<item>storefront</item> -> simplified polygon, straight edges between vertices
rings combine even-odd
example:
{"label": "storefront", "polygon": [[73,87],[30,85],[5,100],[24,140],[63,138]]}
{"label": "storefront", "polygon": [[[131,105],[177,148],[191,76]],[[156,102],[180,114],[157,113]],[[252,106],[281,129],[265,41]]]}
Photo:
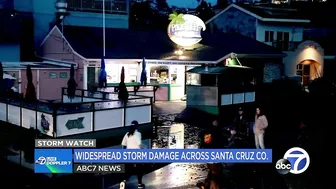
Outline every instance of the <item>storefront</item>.
{"label": "storefront", "polygon": [[[189,75],[186,75],[186,70],[190,69],[203,64],[197,64],[196,62],[194,66],[185,66],[187,65],[182,63],[178,64],[169,64],[169,61],[165,64],[158,64],[151,60],[146,60],[146,66],[147,78],[147,82],[148,90],[152,86],[159,86],[158,90],[156,91],[155,96],[156,101],[161,101],[180,100],[185,94],[186,79]],[[142,70],[142,63],[132,60],[127,61],[125,60],[121,61],[115,60],[105,60],[106,69],[107,75],[107,81],[109,88],[115,87],[119,85],[121,72],[122,67],[124,67],[125,73],[125,82],[130,92],[133,92],[133,86],[140,86],[140,77]],[[93,83],[97,84],[97,80],[100,70],[100,60],[96,60],[95,66],[92,64],[88,69],[89,74],[87,75],[93,78],[88,80],[88,84]],[[114,89],[109,89],[112,91]]]}
{"label": "storefront", "polygon": [[[267,45],[258,43],[253,40],[237,34],[204,32],[205,26],[203,22],[195,16],[191,15],[183,15],[184,23],[179,23],[172,21],[168,28],[168,33],[163,31],[147,30],[133,30],[106,28],[105,49],[106,54],[104,58],[106,67],[107,76],[108,90],[114,91],[119,84],[122,67],[124,67],[125,73],[125,82],[128,87],[129,94],[135,93],[138,95],[156,97],[152,99],[157,101],[180,100],[186,92],[185,86],[200,84],[200,80],[197,75],[186,74],[186,71],[196,66],[209,65],[214,65],[222,63],[234,53],[245,58],[262,58],[260,59],[272,58],[271,64],[274,58],[282,59],[283,53]],[[50,32],[42,44],[38,52],[39,56],[46,59],[65,60],[70,60],[77,64],[80,68],[76,73],[79,82],[83,82],[83,88],[97,87],[98,79],[103,51],[102,40],[101,36],[102,28],[96,27],[64,26],[63,33],[56,25]],[[147,87],[140,86],[140,78],[142,70],[144,57],[145,58],[147,75]],[[53,36],[58,36],[64,39],[64,43],[58,40]],[[255,64],[261,64],[257,60]],[[140,95],[137,90],[141,91]]]}

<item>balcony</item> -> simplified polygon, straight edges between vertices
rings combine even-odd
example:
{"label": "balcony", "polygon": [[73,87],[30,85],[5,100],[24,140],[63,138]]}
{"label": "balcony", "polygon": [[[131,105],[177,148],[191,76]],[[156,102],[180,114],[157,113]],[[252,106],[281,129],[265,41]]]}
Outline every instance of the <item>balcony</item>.
{"label": "balcony", "polygon": [[[90,12],[97,12],[101,13],[103,10],[103,0],[67,0],[67,9],[70,11]],[[128,13],[128,1],[126,0],[105,0],[105,13],[108,14],[116,14],[127,15]]]}
{"label": "balcony", "polygon": [[273,41],[272,44],[272,46],[282,51],[293,51],[297,48],[300,43],[301,42],[296,42],[290,41],[292,42],[280,41]]}

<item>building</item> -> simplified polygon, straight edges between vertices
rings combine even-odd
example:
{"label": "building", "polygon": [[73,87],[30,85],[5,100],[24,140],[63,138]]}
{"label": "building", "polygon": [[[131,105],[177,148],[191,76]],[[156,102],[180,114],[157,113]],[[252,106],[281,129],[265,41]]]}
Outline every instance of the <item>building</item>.
{"label": "building", "polygon": [[[67,83],[69,79],[70,73],[70,68],[73,63],[69,62],[51,61],[45,61],[41,62],[2,62],[3,66],[5,72],[16,78],[14,85],[18,90],[19,93],[25,94],[26,91],[27,81],[26,73],[27,65],[31,66],[33,78],[33,83],[35,87],[36,91],[36,95],[37,99],[44,100],[58,100],[62,99],[62,94],[60,90],[63,87],[67,87]],[[53,83],[52,87],[50,87],[50,83]]]}
{"label": "building", "polygon": [[[55,0],[46,0],[42,1],[38,0],[28,0],[24,1],[18,0],[14,0],[14,9],[21,12],[30,12],[33,14],[34,22],[34,33],[35,45],[39,45],[44,38],[54,26],[59,24],[68,25],[83,26],[102,27],[103,23],[102,5],[104,1],[89,0]],[[105,0],[105,19],[106,27],[119,28],[128,28],[129,1],[125,0]]]}
{"label": "building", "polygon": [[240,5],[232,4],[206,22],[209,28],[214,31],[231,32],[239,33],[259,41],[283,51],[287,56],[284,58],[283,63],[284,75],[291,77],[301,77],[302,84],[307,85],[311,79],[312,80],[323,75],[324,69],[323,69],[325,60],[332,58],[336,53],[326,54],[327,50],[316,41],[305,41],[304,30],[309,26],[310,20],[301,15],[297,9],[281,8],[247,5]]}
{"label": "building", "polygon": [[[103,19],[102,8],[103,1],[91,0],[34,0],[4,0],[0,2],[0,25],[5,26],[0,33],[0,61],[9,61],[18,62],[22,60],[25,61],[36,61],[34,55],[35,51],[39,46],[44,38],[55,25],[63,25],[101,27],[103,26]],[[105,28],[128,28],[129,24],[129,0],[105,0]]]}
{"label": "building", "polygon": [[[282,52],[262,43],[239,34],[227,34],[206,32],[202,33],[202,41],[191,49],[182,49],[170,40],[166,32],[156,31],[141,31],[110,28],[106,30],[106,38],[105,42],[106,48],[105,63],[108,76],[108,84],[113,87],[120,82],[120,75],[121,67],[125,67],[125,82],[129,85],[138,85],[142,68],[142,60],[145,58],[147,73],[148,84],[159,84],[160,87],[156,93],[155,100],[178,100],[185,95],[186,78],[185,71],[194,67],[206,64],[213,65],[223,63],[234,53],[241,57],[241,61],[245,61],[248,66],[254,67],[260,72],[258,82],[264,82],[264,80],[271,80],[273,76],[277,78],[281,77],[279,69],[274,69],[266,72],[271,74],[264,74],[264,70],[271,70],[267,68],[271,68],[280,64],[283,56]],[[55,26],[43,41],[37,55],[43,59],[74,62],[78,64],[78,68],[76,79],[80,87],[85,89],[96,82],[103,52],[102,28],[92,27],[66,26],[63,28],[64,34],[59,28]]]}

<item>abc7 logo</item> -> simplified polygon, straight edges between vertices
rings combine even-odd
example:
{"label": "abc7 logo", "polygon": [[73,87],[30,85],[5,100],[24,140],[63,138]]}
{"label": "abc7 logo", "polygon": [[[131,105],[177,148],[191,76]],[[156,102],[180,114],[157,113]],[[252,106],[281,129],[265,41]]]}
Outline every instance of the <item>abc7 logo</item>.
{"label": "abc7 logo", "polygon": [[[289,173],[289,172],[293,174],[300,174],[304,172],[308,169],[310,162],[310,158],[308,154],[304,149],[296,147],[297,148],[292,148],[286,152],[284,157],[285,158],[278,160],[275,166],[278,173],[283,175]],[[286,158],[294,158],[295,160],[291,162]]]}
{"label": "abc7 logo", "polygon": [[282,159],[278,160],[275,167],[279,174],[285,175],[285,174],[289,173],[292,167],[290,162],[286,159]]}

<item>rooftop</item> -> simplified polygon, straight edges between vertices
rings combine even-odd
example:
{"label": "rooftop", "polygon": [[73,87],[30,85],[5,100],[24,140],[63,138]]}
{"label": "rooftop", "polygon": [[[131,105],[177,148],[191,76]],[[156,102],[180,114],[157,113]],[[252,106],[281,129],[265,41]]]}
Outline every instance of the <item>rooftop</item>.
{"label": "rooftop", "polygon": [[228,71],[237,70],[245,71],[246,70],[250,70],[250,68],[243,66],[217,66],[213,67],[211,66],[206,67],[208,68],[202,67],[196,67],[187,71],[187,72],[191,73],[204,74],[221,74]]}
{"label": "rooftop", "polygon": [[280,7],[276,7],[262,6],[261,5],[257,6],[248,4],[236,5],[237,4],[232,4],[217,14],[209,20],[206,23],[210,22],[228,10],[232,9],[233,8],[237,9],[258,19],[263,21],[280,22],[288,22],[305,23],[309,23],[310,21],[307,17],[300,13],[298,9]]}
{"label": "rooftop", "polygon": [[[202,35],[203,38],[199,45],[193,50],[185,50],[182,57],[173,53],[180,48],[171,41],[165,31],[143,30],[118,29],[106,28],[106,53],[105,58],[110,59],[141,59],[142,57],[146,57],[146,59],[167,60],[192,61],[216,61],[233,52],[237,54],[241,54],[273,56],[282,56],[282,52],[275,49],[269,46],[239,34],[221,33],[213,33],[203,32]],[[102,28],[94,27],[64,26],[64,36],[74,50],[81,55],[89,59],[99,59],[102,57],[103,47],[103,35]]]}
{"label": "rooftop", "polygon": [[26,66],[29,65],[30,65],[32,69],[43,68],[70,68],[72,63],[64,62],[42,61],[44,62],[2,62],[3,68],[6,69],[26,69]]}

